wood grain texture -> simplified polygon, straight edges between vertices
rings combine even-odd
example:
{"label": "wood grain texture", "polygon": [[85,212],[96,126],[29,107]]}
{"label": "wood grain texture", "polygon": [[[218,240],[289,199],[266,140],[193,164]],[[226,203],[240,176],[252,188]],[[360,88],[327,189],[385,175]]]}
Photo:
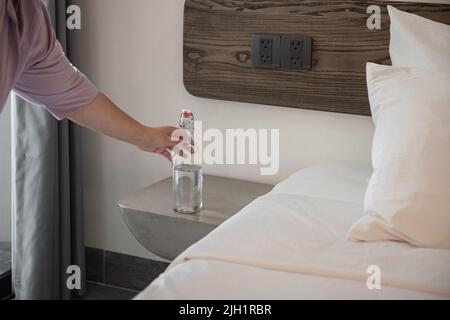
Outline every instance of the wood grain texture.
{"label": "wood grain texture", "polygon": [[[365,66],[368,61],[389,65],[389,30],[390,24],[385,1],[280,0],[276,1],[262,0],[247,1],[235,0],[187,0],[185,4],[184,23],[184,83],[187,90],[193,95],[207,98],[236,101],[363,115],[370,115],[365,76]],[[294,71],[275,69],[258,69],[251,66],[251,38],[253,34],[305,35],[313,37],[313,70]],[[450,25],[450,5],[424,4],[397,2],[389,3],[402,10],[420,15]],[[366,28],[367,7],[372,4],[379,5],[382,9],[382,30],[370,30]]]}

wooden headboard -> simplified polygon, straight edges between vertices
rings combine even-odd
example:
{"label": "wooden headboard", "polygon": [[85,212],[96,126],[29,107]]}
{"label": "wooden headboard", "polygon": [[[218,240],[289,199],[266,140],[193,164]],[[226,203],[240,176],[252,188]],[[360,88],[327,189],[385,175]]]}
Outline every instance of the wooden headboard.
{"label": "wooden headboard", "polygon": [[[291,0],[186,0],[184,15],[184,83],[187,90],[193,95],[207,98],[265,104],[362,115],[370,115],[365,76],[365,66],[368,61],[389,65],[389,30],[390,24],[385,1]],[[260,69],[253,67],[251,61],[251,38],[255,34],[305,35],[313,38],[312,70]],[[388,2],[399,9],[417,14],[436,21],[450,24],[450,5],[408,3],[402,2]],[[371,5],[378,5],[382,10],[381,30],[370,30],[365,26],[369,15],[366,8]]]}

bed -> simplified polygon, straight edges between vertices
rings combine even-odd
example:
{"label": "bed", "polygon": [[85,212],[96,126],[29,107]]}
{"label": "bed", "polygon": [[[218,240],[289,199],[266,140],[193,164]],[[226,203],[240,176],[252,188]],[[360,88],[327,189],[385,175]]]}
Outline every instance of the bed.
{"label": "bed", "polygon": [[[268,194],[256,200],[207,236],[180,255],[158,279],[135,299],[450,299],[450,223],[449,214],[450,200],[449,137],[448,124],[450,120],[448,84],[450,80],[450,34],[448,5],[395,4],[411,13],[405,12],[391,6],[381,8],[382,2],[373,2],[382,11],[381,21],[386,27],[389,12],[390,29],[370,30],[366,28],[367,4],[357,1],[330,3],[322,0],[310,2],[296,2],[295,9],[289,1],[278,1],[279,9],[266,4],[249,8],[246,1],[235,1],[229,6],[212,2],[187,1],[185,25],[185,79],[194,93],[207,88],[207,97],[230,99],[229,92],[238,92],[238,98],[254,103],[244,92],[257,93],[258,98],[274,104],[283,96],[314,110],[331,111],[325,106],[341,104],[336,112],[372,115],[376,129],[374,135],[371,166],[340,164],[319,165],[301,170],[279,184]],[[222,60],[231,55],[209,54],[192,45],[200,43],[196,37],[209,39],[219,47],[241,37],[229,32],[214,29],[221,24],[209,23],[210,38],[195,23],[206,24],[199,16],[223,21],[223,28],[235,28],[226,18],[231,17],[241,20],[247,38],[256,31],[249,21],[259,19],[271,11],[281,30],[304,32],[314,37],[313,59],[316,64],[310,72],[298,73],[249,70],[248,61],[240,61],[245,73],[264,77],[251,82],[244,76],[234,74],[240,69]],[[295,83],[294,92],[274,93],[271,82],[268,89],[262,86],[266,80],[276,82],[284,89],[290,75]],[[207,68],[229,68],[227,76]],[[344,36],[338,37],[326,28],[336,22],[336,32]],[[211,86],[204,86],[205,81],[217,86],[217,94],[211,95]],[[211,81],[211,74],[215,74],[228,84]],[[316,83],[318,88],[304,88],[305,83]],[[337,50],[331,57],[327,57],[328,47]],[[393,66],[371,63],[367,61],[389,64],[389,56]],[[322,25],[326,26],[324,34],[320,32]],[[274,101],[263,95],[264,90]],[[198,55],[189,54],[194,48]],[[350,82],[345,84],[343,73]],[[217,12],[224,12],[219,20]],[[311,80],[318,74],[319,81]],[[298,106],[285,101],[287,106]],[[336,63],[336,68],[326,69]],[[334,96],[327,95],[328,88]]]}
{"label": "bed", "polygon": [[[346,235],[353,222],[364,215],[363,205],[364,195],[371,172],[370,167],[338,164],[311,167],[301,170],[275,187],[273,191],[255,201],[206,237],[181,254],[148,288],[138,295],[135,299],[216,299],[220,300],[239,299],[450,299],[449,250],[418,248],[405,243],[391,241],[366,243],[348,241]],[[381,289],[370,289],[367,283],[371,276],[371,265],[380,270]]]}

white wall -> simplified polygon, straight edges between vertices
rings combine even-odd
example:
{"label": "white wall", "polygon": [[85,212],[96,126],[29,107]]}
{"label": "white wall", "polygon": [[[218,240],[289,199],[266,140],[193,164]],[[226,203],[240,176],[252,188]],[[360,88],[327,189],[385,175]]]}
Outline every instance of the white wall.
{"label": "white wall", "polygon": [[0,241],[11,241],[11,146],[10,105],[8,100],[5,107],[0,115]]}
{"label": "white wall", "polygon": [[[206,168],[206,172],[225,176],[270,183],[276,183],[302,167],[314,164],[332,162],[369,163],[373,128],[370,118],[364,117],[267,106],[201,99],[190,96],[183,87],[182,76],[182,46],[183,0],[130,0],[80,0],[83,15],[82,30],[75,32],[73,44],[74,60],[99,88],[126,111],[147,125],[176,125],[180,110],[184,107],[190,107],[206,127],[229,128],[281,128],[281,169],[278,175],[273,177],[260,177],[256,167],[235,166]],[[153,155],[143,153],[133,147],[84,130],[83,134],[84,190],[86,221],[87,245],[144,257],[153,257],[135,241],[123,222],[116,204],[119,199],[143,187],[170,176],[170,164]]]}

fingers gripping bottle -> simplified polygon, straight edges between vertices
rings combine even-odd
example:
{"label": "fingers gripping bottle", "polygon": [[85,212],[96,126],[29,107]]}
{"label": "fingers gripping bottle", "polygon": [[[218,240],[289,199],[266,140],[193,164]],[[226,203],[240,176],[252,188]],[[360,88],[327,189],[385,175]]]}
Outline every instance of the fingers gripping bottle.
{"label": "fingers gripping bottle", "polygon": [[[202,207],[203,175],[202,166],[194,163],[192,153],[189,157],[185,157],[181,154],[176,154],[174,158],[173,171],[173,184],[174,206],[174,210],[179,213],[186,214],[193,214],[199,212]],[[188,110],[183,110],[181,115],[179,124],[180,128],[186,130],[190,135],[189,140],[194,136],[194,127],[195,119],[193,113]],[[189,152],[185,147],[183,152]]]}

